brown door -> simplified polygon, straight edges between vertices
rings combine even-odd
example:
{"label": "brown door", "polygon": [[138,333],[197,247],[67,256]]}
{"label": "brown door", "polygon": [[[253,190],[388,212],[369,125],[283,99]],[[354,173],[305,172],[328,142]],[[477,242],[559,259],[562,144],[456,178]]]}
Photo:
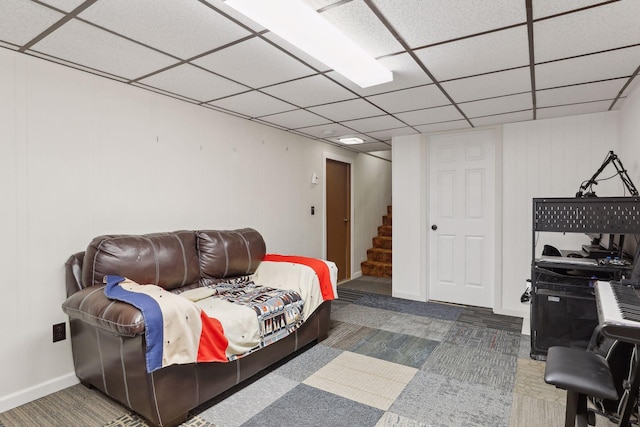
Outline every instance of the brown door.
{"label": "brown door", "polygon": [[327,214],[326,218],[327,242],[327,259],[334,262],[338,268],[338,282],[350,278],[350,206],[350,164],[328,159],[326,159],[326,200],[327,204],[326,209]]}

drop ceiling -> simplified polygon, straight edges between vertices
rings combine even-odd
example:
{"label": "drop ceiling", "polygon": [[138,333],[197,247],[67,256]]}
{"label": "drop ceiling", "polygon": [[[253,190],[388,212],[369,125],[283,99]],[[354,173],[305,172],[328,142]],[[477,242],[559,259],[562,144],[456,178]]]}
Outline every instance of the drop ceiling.
{"label": "drop ceiling", "polygon": [[461,129],[619,109],[640,78],[640,0],[595,1],[591,0],[304,0],[395,74],[392,82],[363,89],[273,34],[234,11],[221,0],[1,0],[0,5],[0,47],[73,67],[127,84],[336,145],[340,137],[358,136],[366,142],[348,149],[366,152],[390,150],[392,136]]}

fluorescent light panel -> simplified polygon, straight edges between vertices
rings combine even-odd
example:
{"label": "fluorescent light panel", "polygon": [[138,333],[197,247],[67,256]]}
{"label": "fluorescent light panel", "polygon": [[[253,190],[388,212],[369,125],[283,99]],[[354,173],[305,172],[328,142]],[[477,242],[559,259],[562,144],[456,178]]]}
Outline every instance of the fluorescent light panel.
{"label": "fluorescent light panel", "polygon": [[344,138],[340,138],[339,141],[344,144],[351,145],[356,144],[360,144],[364,142],[363,139],[355,137],[348,137]]}
{"label": "fluorescent light panel", "polygon": [[363,88],[393,81],[393,73],[385,68],[333,25],[301,0],[226,0],[226,4],[289,42]]}

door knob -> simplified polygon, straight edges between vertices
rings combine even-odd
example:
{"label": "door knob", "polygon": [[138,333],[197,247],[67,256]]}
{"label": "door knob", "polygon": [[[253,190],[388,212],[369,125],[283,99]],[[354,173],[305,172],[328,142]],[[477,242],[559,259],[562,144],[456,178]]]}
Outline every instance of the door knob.
{"label": "door knob", "polygon": [[345,223],[348,222],[348,218],[344,218],[344,220],[343,220]]}
{"label": "door knob", "polygon": [[436,226],[435,224],[431,226],[431,229],[435,231],[436,229],[437,231],[438,226],[437,228],[437,224]]}

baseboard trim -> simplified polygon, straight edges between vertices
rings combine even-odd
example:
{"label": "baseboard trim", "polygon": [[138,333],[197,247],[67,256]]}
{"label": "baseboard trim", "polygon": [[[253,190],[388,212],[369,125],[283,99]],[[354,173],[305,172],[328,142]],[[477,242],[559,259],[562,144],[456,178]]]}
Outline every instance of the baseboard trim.
{"label": "baseboard trim", "polygon": [[79,383],[79,381],[74,372],[69,373],[35,385],[0,398],[0,413],[4,412],[27,403],[63,389]]}

